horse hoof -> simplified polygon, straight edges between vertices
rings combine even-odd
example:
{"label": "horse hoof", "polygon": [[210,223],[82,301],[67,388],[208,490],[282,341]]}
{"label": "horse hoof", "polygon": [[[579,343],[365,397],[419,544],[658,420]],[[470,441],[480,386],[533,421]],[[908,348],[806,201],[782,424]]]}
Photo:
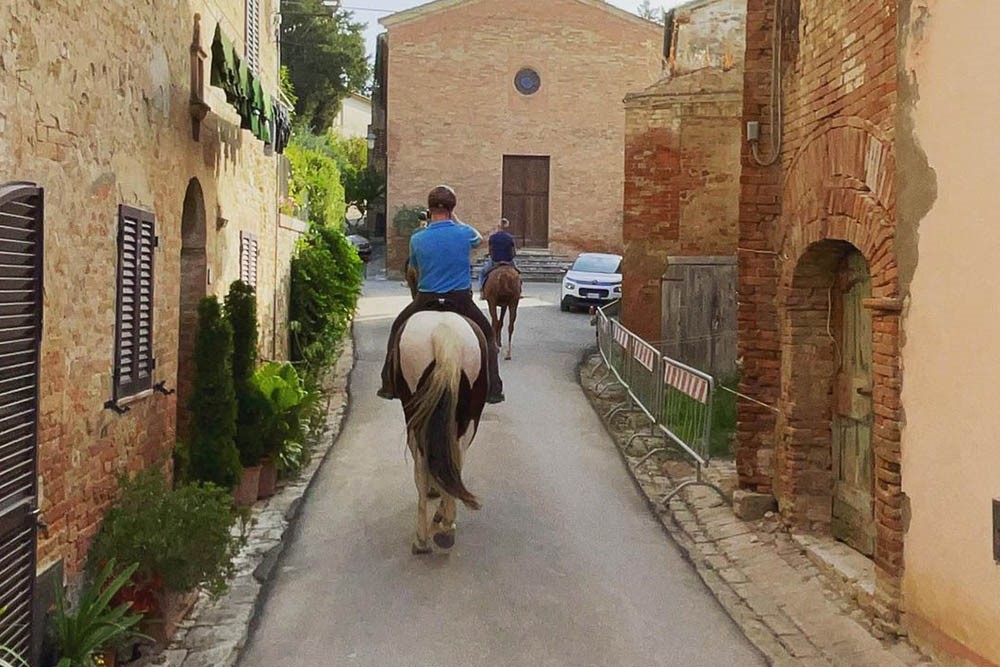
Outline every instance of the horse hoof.
{"label": "horse hoof", "polygon": [[[422,545],[418,542],[414,542],[411,547],[411,551],[413,555],[426,555],[432,553],[432,548],[428,545]],[[436,542],[436,536],[435,539]]]}
{"label": "horse hoof", "polygon": [[454,531],[449,531],[447,532],[443,532],[435,533],[433,540],[438,547],[444,549],[449,549],[453,547],[455,543],[455,535]]}
{"label": "horse hoof", "polygon": [[505,360],[512,360],[512,356],[509,354],[508,353],[505,357]]}

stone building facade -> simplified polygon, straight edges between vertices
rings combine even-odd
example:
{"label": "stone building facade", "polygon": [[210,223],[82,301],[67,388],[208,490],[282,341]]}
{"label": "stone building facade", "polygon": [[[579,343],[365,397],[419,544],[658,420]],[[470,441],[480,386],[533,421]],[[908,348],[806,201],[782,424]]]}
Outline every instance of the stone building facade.
{"label": "stone building facade", "polygon": [[663,28],[599,0],[510,0],[500,3],[487,0],[439,0],[381,19],[387,30],[384,81],[376,84],[386,97],[387,209],[388,268],[397,273],[405,260],[408,232],[393,225],[393,216],[403,206],[424,204],[428,190],[441,182],[450,183],[458,192],[460,219],[485,231],[494,228],[502,214],[510,219],[522,246],[547,247],[560,251],[620,251],[622,223],[624,95],[656,81],[662,69]]}
{"label": "stone building facade", "polygon": [[736,251],[739,202],[740,148],[742,137],[743,62],[745,50],[745,0],[703,0],[685,5],[667,15],[667,66],[661,80],[639,92],[630,93],[625,100],[625,171],[623,236],[625,263],[622,323],[647,340],[662,339],[661,284],[671,256],[734,256]]}
{"label": "stone building facade", "polygon": [[760,123],[760,141],[743,143],[739,222],[739,323],[742,391],[774,409],[747,402],[740,404],[737,460],[742,487],[775,494],[783,517],[795,527],[833,534],[873,559],[877,579],[872,612],[888,627],[897,627],[900,615],[904,528],[908,511],[901,486],[900,313],[913,259],[905,238],[897,234],[895,127],[897,84],[897,4],[896,0],[830,2],[748,0],[744,121]]}
{"label": "stone building facade", "polygon": [[[222,295],[238,277],[256,281],[262,357],[273,358],[285,355],[288,256],[300,230],[293,223],[279,224],[277,206],[278,157],[246,129],[222,90],[208,86],[212,38],[217,24],[242,54],[253,58],[264,90],[278,93],[278,51],[271,25],[278,0],[187,0],[165,3],[106,2],[5,3],[0,11],[0,187],[14,180],[42,188],[44,208],[36,208],[37,244],[45,256],[39,274],[44,295],[37,403],[37,504],[47,528],[38,538],[37,561],[39,572],[61,562],[68,578],[78,572],[104,512],[115,493],[117,475],[152,466],[167,467],[189,396],[197,300],[207,294]],[[151,376],[138,392],[126,392],[124,343],[129,317],[118,291],[132,251],[126,223],[130,216],[140,220],[139,326],[149,328],[148,370]],[[16,197],[0,210],[0,216],[31,210]],[[140,328],[138,349],[147,347]],[[12,410],[0,400],[0,415]]]}

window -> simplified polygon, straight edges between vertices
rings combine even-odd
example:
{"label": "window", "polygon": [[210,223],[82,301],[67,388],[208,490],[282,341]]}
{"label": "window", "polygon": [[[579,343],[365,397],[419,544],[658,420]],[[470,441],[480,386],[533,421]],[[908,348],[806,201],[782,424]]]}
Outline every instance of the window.
{"label": "window", "polygon": [[257,262],[259,250],[258,239],[256,235],[245,232],[241,232],[240,247],[240,280],[247,284],[256,288],[257,274]]}
{"label": "window", "polygon": [[251,71],[259,74],[260,13],[260,0],[246,0],[246,46],[245,53],[248,66]]}
{"label": "window", "polygon": [[532,95],[540,89],[540,76],[534,69],[528,68],[523,68],[516,73],[514,80],[515,87],[522,95]]}
{"label": "window", "polygon": [[151,388],[155,360],[153,356],[153,299],[154,249],[157,245],[154,216],[150,213],[126,206],[120,206],[118,221],[118,272],[114,380],[114,401],[132,396]]}

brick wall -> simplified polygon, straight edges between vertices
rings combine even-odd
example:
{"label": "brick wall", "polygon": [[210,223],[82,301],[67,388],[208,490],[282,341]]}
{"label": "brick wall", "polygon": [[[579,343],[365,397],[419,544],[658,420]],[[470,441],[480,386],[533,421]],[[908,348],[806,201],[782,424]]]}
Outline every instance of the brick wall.
{"label": "brick wall", "polygon": [[[276,265],[275,158],[264,154],[264,145],[239,127],[238,118],[220,90],[208,89],[211,110],[202,127],[200,144],[192,140],[189,110],[190,47],[194,14],[202,13],[202,46],[208,50],[217,20],[238,45],[244,40],[244,2],[240,0],[183,0],[165,5],[133,2],[83,3],[57,0],[44,3],[6,3],[0,10],[0,79],[0,171],[5,179],[34,181],[46,189],[44,329],[42,347],[39,453],[41,509],[50,529],[38,547],[41,567],[63,558],[70,576],[78,570],[104,511],[116,491],[116,475],[167,462],[175,442],[176,397],[151,392],[132,401],[121,417],[102,407],[111,396],[116,302],[117,206],[125,203],[155,213],[159,238],[154,283],[154,353],[157,359],[154,381],[176,387],[180,327],[190,327],[191,317],[181,318],[181,226],[185,193],[191,179],[197,179],[204,196],[205,292],[222,294],[238,275],[239,232],[250,231],[260,238],[258,281],[262,352],[268,356],[276,333],[286,329],[284,316],[274,317],[274,288],[288,268]],[[261,30],[261,69],[266,88],[275,91],[277,54],[272,31],[266,23]],[[276,6],[272,0],[264,0],[260,8],[265,22]]]}
{"label": "brick wall", "polygon": [[[776,413],[750,403],[740,404],[737,460],[742,487],[776,493],[787,521],[821,531],[828,525],[833,482],[830,466],[831,378],[835,367],[833,344],[827,332],[831,305],[832,268],[847,252],[858,251],[866,258],[872,278],[873,361],[875,514],[877,580],[876,615],[890,626],[898,619],[899,579],[902,569],[902,496],[900,489],[899,445],[901,372],[898,355],[899,284],[894,247],[895,211],[895,162],[893,143],[896,83],[896,1],[850,0],[836,3],[786,2],[782,24],[783,146],[775,166],[759,167],[745,145],[741,180],[739,321],[742,391],[778,409]],[[774,0],[748,0],[744,119],[762,121],[761,154],[766,159],[771,153],[770,110]]]}
{"label": "brick wall", "polygon": [[626,97],[624,218],[623,231],[625,261],[622,318],[625,325],[648,340],[661,339],[661,278],[667,270],[667,256],[735,254],[737,241],[742,103],[745,0],[719,0],[690,9],[679,9],[675,18],[677,29],[666,76],[654,85]]}
{"label": "brick wall", "polygon": [[[588,0],[511,0],[504,2],[468,2],[388,27],[388,266],[391,272],[401,270],[408,244],[391,221],[400,206],[425,204],[428,190],[442,181],[455,187],[459,200],[458,217],[484,231],[494,228],[501,215],[502,159],[504,155],[550,155],[549,247],[566,252],[589,250],[617,251],[621,249],[624,111],[621,101],[627,92],[640,90],[657,78],[661,69],[662,27]],[[513,76],[522,67],[535,67],[542,80],[540,91],[531,96],[520,95],[513,86]]]}

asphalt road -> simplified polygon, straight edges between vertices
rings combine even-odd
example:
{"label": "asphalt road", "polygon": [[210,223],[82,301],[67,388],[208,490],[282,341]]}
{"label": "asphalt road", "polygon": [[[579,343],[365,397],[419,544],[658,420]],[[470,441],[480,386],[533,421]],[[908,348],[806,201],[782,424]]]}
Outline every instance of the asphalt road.
{"label": "asphalt road", "polygon": [[343,432],[308,495],[293,540],[285,554],[241,663],[242,667],[355,665],[384,667],[567,666],[759,666],[765,663],[720,607],[643,504],[602,425],[576,383],[575,372],[583,350],[594,342],[588,316],[558,312],[558,285],[528,285],[515,336],[514,361],[500,363],[508,401],[488,407],[479,434],[467,457],[465,482],[484,504],[480,512],[459,509],[457,543],[451,552],[419,557],[409,553],[417,513],[411,461],[406,457],[401,407],[374,397],[390,320],[409,300],[398,283],[368,281],[356,324],[357,364],[351,380],[351,407]]}

